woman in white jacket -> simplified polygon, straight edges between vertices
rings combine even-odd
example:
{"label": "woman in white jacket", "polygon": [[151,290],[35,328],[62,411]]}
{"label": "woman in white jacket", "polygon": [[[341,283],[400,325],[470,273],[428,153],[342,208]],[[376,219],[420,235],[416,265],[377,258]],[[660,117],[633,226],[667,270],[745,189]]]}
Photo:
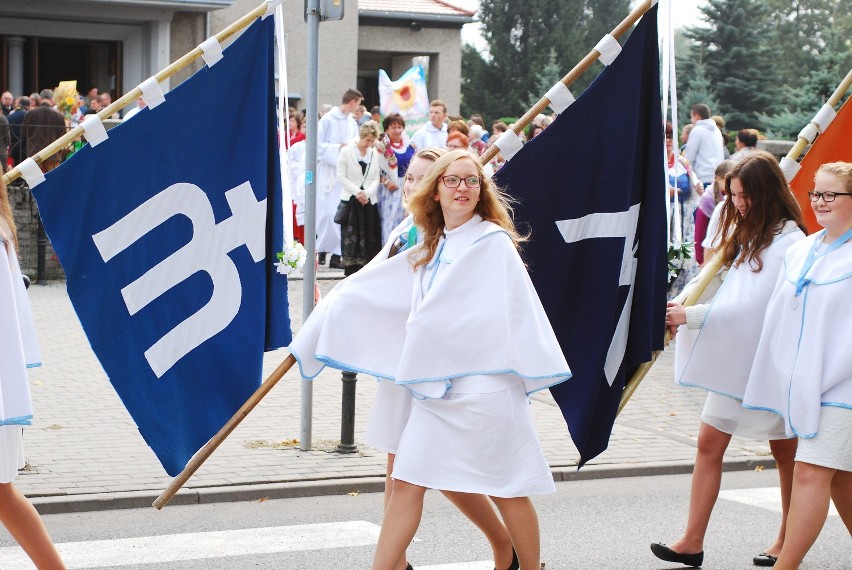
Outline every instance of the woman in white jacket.
{"label": "woman in white jacket", "polygon": [[336,216],[335,221],[341,224],[341,233],[342,265],[347,276],[357,271],[373,258],[382,248],[381,226],[378,207],[378,190],[380,182],[380,160],[373,146],[379,134],[379,130],[376,122],[370,121],[359,127],[359,139],[355,144],[347,145],[340,150],[337,163],[337,177],[341,187],[341,206],[346,202],[346,211],[340,220]]}

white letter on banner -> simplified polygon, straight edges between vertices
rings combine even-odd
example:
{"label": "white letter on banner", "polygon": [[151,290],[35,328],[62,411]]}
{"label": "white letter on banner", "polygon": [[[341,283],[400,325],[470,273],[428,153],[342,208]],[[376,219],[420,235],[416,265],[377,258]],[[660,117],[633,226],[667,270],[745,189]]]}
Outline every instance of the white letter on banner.
{"label": "white letter on banner", "polygon": [[248,181],[225,193],[233,215],[217,224],[208,197],[199,187],[188,183],[173,184],[141,205],[108,228],[92,236],[105,263],[173,216],[184,215],[193,223],[193,235],[191,241],[121,290],[130,315],[135,314],[163,294],[199,271],[207,271],[213,283],[213,293],[208,303],[158,340],[144,354],[156,377],[161,377],[178,361],[201,344],[227,327],[236,315],[241,305],[242,289],[238,270],[227,254],[245,243],[255,263],[265,259],[266,198],[258,202]]}
{"label": "white letter on banner", "polygon": [[566,243],[573,243],[587,239],[602,238],[623,238],[624,242],[619,281],[619,286],[628,285],[629,289],[627,298],[619,318],[618,323],[609,347],[605,364],[605,374],[610,387],[623,361],[626,350],[636,271],[637,267],[634,255],[638,244],[633,244],[638,224],[640,204],[635,204],[627,212],[605,213],[593,213],[577,219],[559,220],[556,224]]}

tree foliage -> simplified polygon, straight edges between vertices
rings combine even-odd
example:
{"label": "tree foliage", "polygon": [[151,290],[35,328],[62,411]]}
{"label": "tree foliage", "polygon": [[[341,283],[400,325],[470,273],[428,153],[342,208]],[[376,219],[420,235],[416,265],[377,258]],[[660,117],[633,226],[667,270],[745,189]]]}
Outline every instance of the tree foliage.
{"label": "tree foliage", "polygon": [[[629,12],[629,0],[527,0],[520,2],[513,0],[481,0],[479,14],[483,29],[483,36],[489,47],[486,55],[466,46],[462,53],[462,114],[477,112],[489,118],[507,115],[520,115],[527,111],[531,93],[538,100],[555,82],[573,68],[594,46],[602,35],[612,30]],[[592,81],[599,68],[579,79],[571,89],[577,94]],[[557,77],[542,91],[541,85],[554,77]]]}
{"label": "tree foliage", "polygon": [[852,0],[709,0],[702,8],[702,25],[687,29],[685,34],[692,43],[690,50],[678,56],[678,86],[681,94],[679,104],[685,108],[694,101],[684,101],[685,97],[703,93],[717,96],[718,108],[710,102],[712,110],[725,116],[729,129],[756,128],[768,131],[771,136],[793,137],[812,118],[852,65],[852,52],[849,39],[852,34]]}

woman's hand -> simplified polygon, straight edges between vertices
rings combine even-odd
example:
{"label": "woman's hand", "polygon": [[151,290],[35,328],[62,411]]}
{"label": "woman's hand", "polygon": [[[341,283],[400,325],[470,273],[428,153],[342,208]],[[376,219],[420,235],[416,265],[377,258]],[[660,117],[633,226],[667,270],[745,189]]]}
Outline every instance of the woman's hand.
{"label": "woman's hand", "polygon": [[366,205],[369,201],[369,199],[367,196],[364,191],[360,191],[356,194],[356,198],[362,205]]}
{"label": "woman's hand", "polygon": [[391,192],[398,190],[399,188],[398,184],[392,182],[390,178],[389,178],[387,179],[386,179],[384,184],[385,184],[386,189]]}
{"label": "woman's hand", "polygon": [[671,338],[675,338],[680,325],[686,324],[686,313],[684,307],[679,303],[670,301],[667,304],[665,323],[669,330]]}

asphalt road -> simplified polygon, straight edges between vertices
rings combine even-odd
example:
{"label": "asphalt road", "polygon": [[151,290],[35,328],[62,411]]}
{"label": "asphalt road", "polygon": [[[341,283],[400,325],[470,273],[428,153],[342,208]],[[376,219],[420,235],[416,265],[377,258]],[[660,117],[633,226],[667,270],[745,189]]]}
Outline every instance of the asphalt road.
{"label": "asphalt road", "polygon": [[[151,508],[54,515],[44,517],[49,529],[72,568],[122,568],[139,570],[282,569],[292,570],[361,569],[369,567],[380,523],[381,495],[375,492],[347,495],[171,507],[159,512]],[[679,567],[656,560],[648,549],[650,541],[674,542],[685,523],[690,479],[686,474],[558,483],[556,494],[535,499],[542,524],[542,555],[548,570],[602,568],[662,569]],[[717,504],[705,548],[705,569],[751,569],[751,557],[771,542],[778,525],[777,473],[773,470],[726,473],[723,479],[723,496]],[[429,492],[418,538],[409,551],[410,562],[419,570],[487,570],[493,568],[485,538],[438,493]],[[838,516],[832,516],[802,568],[828,570],[852,568],[852,540]],[[30,568],[6,534],[0,538],[0,569]]]}

